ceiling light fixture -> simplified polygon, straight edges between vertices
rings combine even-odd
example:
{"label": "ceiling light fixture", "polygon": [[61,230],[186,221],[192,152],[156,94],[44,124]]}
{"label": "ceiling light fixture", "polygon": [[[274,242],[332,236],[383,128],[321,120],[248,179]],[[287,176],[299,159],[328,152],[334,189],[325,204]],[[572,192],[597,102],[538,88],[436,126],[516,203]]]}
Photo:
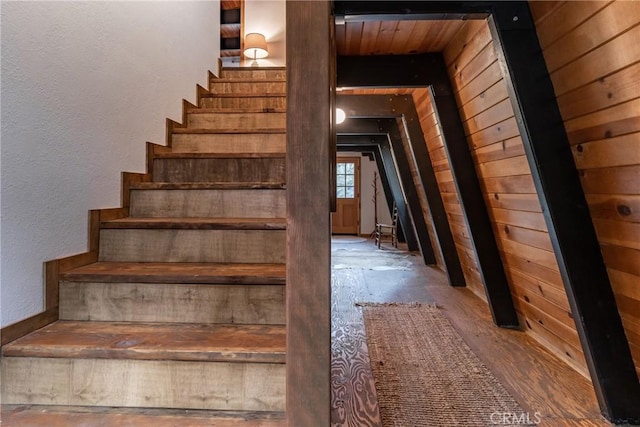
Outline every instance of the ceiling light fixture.
{"label": "ceiling light fixture", "polygon": [[336,108],[336,124],[340,124],[344,122],[346,118],[346,113],[340,108]]}

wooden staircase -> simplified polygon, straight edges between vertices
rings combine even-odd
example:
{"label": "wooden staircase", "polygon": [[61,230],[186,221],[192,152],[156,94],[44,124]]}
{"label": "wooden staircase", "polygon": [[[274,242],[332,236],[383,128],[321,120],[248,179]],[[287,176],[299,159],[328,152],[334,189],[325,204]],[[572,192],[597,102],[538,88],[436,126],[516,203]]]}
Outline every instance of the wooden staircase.
{"label": "wooden staircase", "polygon": [[254,69],[222,69],[220,79],[212,75],[209,90],[198,86],[198,106],[185,102],[183,124],[168,121],[167,146],[149,144],[147,174],[125,186],[126,207],[105,212],[98,222],[97,261],[61,272],[59,286],[59,320],[2,347],[2,424],[19,426],[127,425],[136,426],[285,426],[285,259],[286,219],[285,174],[286,85],[284,68]]}

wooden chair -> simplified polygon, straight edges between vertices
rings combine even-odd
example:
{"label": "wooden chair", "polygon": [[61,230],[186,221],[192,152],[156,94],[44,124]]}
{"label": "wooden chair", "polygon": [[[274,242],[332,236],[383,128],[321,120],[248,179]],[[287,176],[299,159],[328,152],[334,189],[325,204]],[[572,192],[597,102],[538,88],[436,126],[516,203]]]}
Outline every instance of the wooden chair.
{"label": "wooden chair", "polygon": [[381,242],[385,239],[390,239],[393,246],[397,249],[397,233],[398,211],[397,207],[394,202],[392,213],[392,223],[388,224],[376,223],[375,230],[375,234],[376,244],[379,249],[381,248]]}

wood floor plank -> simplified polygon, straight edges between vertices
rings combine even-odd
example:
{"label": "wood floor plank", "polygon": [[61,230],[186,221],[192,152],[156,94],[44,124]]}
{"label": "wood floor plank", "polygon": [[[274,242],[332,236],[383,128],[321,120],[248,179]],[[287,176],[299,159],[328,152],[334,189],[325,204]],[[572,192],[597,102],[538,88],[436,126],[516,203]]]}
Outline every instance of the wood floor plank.
{"label": "wood floor plank", "polygon": [[371,241],[341,244],[338,237],[332,248],[333,277],[332,284],[332,352],[333,356],[332,387],[334,398],[332,405],[332,426],[377,426],[380,419],[373,416],[365,417],[361,410],[363,402],[369,402],[372,391],[365,384],[372,379],[367,371],[360,369],[361,358],[345,357],[356,352],[362,319],[354,302],[435,302],[449,319],[465,341],[530,415],[532,421],[538,412],[541,426],[578,426],[591,427],[612,425],[601,417],[592,386],[586,378],[549,352],[530,335],[523,332],[498,328],[493,325],[488,306],[469,289],[450,287],[443,272],[438,269],[422,265],[414,254],[403,251],[377,250]]}
{"label": "wood floor plank", "polygon": [[281,325],[246,325],[174,324],[66,321],[57,321],[27,336],[21,338],[2,348],[3,357],[26,357],[149,360],[216,361],[251,362],[260,363],[284,363],[285,351],[285,327]]}
{"label": "wood floor plank", "polygon": [[131,282],[146,283],[187,283],[196,284],[200,283],[284,285],[285,281],[285,264],[195,263],[140,263],[118,262],[98,262],[74,269],[66,272],[61,275],[62,280],[69,281]]}

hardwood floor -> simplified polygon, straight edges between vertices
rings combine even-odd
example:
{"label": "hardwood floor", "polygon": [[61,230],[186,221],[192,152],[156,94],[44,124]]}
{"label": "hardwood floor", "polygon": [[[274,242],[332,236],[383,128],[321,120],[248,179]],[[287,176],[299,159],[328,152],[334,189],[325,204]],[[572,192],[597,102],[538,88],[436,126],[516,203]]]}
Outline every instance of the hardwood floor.
{"label": "hardwood floor", "polygon": [[406,251],[403,245],[397,250],[388,245],[378,250],[371,239],[352,237],[333,237],[332,245],[332,426],[381,426],[374,383],[369,364],[369,359],[360,308],[356,306],[356,302],[433,302],[440,307],[469,346],[497,377],[533,419],[538,414],[541,426],[611,426],[601,415],[590,382],[556,357],[523,332],[494,327],[486,304],[468,290],[449,287],[443,271],[423,265],[420,255]]}

